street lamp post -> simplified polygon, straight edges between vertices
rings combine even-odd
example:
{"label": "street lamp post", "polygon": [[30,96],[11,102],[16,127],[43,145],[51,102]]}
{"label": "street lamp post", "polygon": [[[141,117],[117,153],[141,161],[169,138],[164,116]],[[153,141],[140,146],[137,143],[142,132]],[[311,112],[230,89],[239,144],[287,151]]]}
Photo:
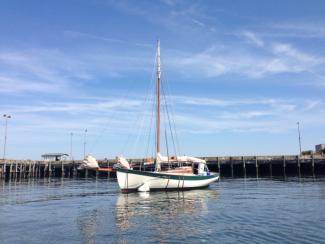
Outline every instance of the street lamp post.
{"label": "street lamp post", "polygon": [[70,160],[72,161],[73,160],[72,151],[72,143],[73,139],[72,141],[73,137],[73,133],[71,131],[70,136]]}
{"label": "street lamp post", "polygon": [[300,124],[301,123],[297,122],[298,134],[299,144],[300,156],[302,151],[301,150],[301,137],[300,128]]}
{"label": "street lamp post", "polygon": [[87,129],[85,129],[84,134],[84,159],[86,155],[86,139],[87,133]]}
{"label": "street lamp post", "polygon": [[8,119],[12,118],[11,117],[10,115],[4,114],[3,116],[5,119],[5,128],[4,143],[3,158],[4,162],[5,161],[6,155],[6,151],[7,137],[7,133]]}

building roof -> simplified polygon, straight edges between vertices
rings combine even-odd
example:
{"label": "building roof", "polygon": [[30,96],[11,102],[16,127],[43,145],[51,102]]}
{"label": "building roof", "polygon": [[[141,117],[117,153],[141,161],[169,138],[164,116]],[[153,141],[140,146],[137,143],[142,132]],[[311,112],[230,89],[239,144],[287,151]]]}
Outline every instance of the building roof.
{"label": "building roof", "polygon": [[62,153],[47,153],[40,156],[44,158],[47,157],[55,157],[70,156],[68,154]]}

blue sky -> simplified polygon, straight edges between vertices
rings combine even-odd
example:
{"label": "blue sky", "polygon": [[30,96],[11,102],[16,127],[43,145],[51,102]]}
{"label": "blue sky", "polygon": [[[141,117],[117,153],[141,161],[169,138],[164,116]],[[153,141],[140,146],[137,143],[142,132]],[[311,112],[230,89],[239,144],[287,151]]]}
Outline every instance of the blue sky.
{"label": "blue sky", "polygon": [[[87,127],[87,151],[99,158],[111,158],[122,154],[129,157],[151,154],[153,141],[150,136],[151,120],[149,91],[152,87],[156,39],[161,39],[163,81],[168,83],[168,100],[172,109],[179,145],[179,153],[196,156],[297,154],[299,149],[296,122],[300,120],[303,150],[313,149],[315,144],[325,143],[325,94],[325,1],[189,1],[164,0],[158,1],[107,1],[103,0],[85,1],[26,1],[0,1],[0,112],[13,116],[9,121],[7,154],[9,158],[27,158],[38,159],[43,152],[70,152],[70,133],[73,133],[72,141],[74,158],[82,158],[84,131]],[[0,142],[3,146],[4,129],[2,125]]]}

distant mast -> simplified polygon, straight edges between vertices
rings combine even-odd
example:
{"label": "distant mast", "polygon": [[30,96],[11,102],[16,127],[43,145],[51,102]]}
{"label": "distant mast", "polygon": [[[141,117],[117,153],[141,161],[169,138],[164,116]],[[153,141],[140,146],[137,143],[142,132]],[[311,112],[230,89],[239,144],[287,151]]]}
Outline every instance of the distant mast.
{"label": "distant mast", "polygon": [[157,140],[156,143],[156,156],[157,154],[157,157],[160,152],[160,84],[161,72],[160,53],[160,42],[158,39],[157,44],[157,100],[156,123],[156,130],[157,128],[156,135]]}

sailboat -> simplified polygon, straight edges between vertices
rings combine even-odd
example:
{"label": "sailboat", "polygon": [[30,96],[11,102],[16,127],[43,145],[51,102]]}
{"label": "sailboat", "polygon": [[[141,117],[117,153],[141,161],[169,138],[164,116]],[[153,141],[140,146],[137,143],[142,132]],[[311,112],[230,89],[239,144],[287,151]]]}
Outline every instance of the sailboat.
{"label": "sailboat", "polygon": [[[132,168],[126,158],[122,157],[117,157],[117,165],[116,170],[118,183],[122,192],[140,191],[144,192],[148,191],[167,190],[187,190],[206,187],[211,183],[217,181],[219,178],[219,174],[210,172],[208,168],[205,160],[198,158],[186,156],[162,156],[160,152],[160,110],[161,76],[160,45],[159,39],[157,42],[156,69],[156,142],[154,164],[154,170],[152,171],[137,170]],[[164,165],[174,165],[174,167],[164,167]]]}

